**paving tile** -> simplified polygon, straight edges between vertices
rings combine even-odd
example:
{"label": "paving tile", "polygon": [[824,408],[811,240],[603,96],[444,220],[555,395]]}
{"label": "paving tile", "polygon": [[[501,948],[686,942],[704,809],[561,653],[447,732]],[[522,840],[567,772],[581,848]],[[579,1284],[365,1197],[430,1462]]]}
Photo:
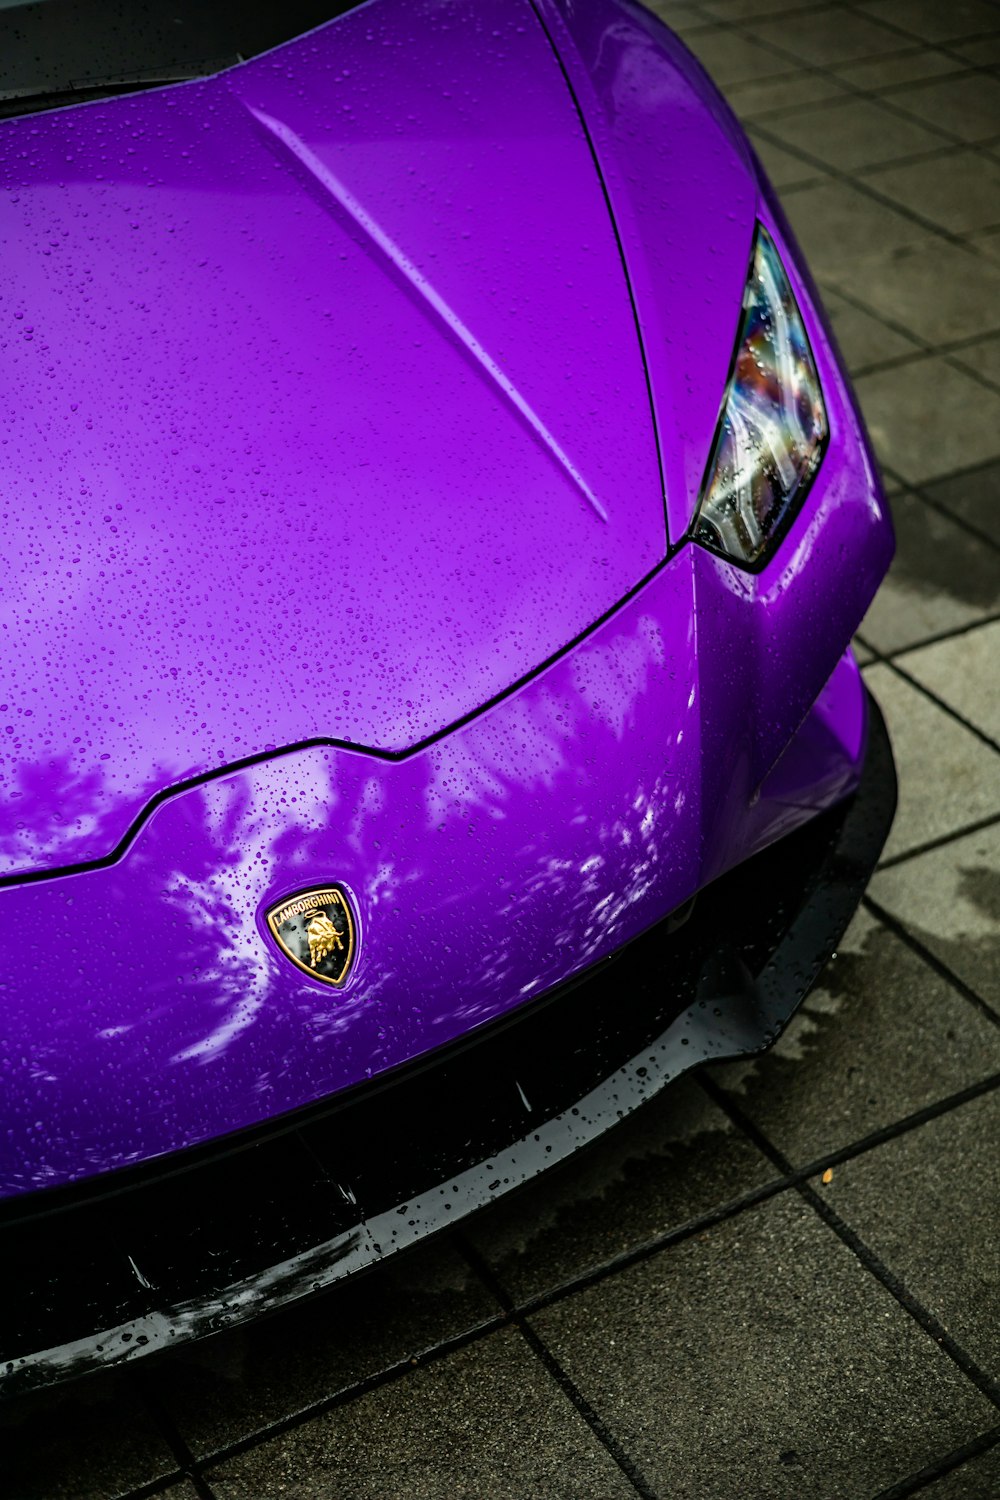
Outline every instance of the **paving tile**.
{"label": "paving tile", "polygon": [[146,1411],[123,1378],[103,1377],[0,1405],[0,1466],[3,1494],[15,1500],[112,1500],[178,1469],[177,1463]]}
{"label": "paving tile", "polygon": [[970,42],[959,44],[952,49],[961,57],[976,66],[993,66],[1000,63],[1000,33],[992,36],[985,36]]}
{"label": "paving tile", "polygon": [[860,666],[864,666],[874,659],[873,654],[860,638],[856,637],[852,642],[852,646],[856,660]]}
{"label": "paving tile", "polygon": [[722,1204],[735,1199],[774,1176],[774,1170],[691,1079],[681,1079],[616,1129],[598,1148],[546,1175],[546,1179],[472,1220],[467,1233],[517,1302],[559,1285]]}
{"label": "paving tile", "polygon": [[[847,257],[839,274],[835,269],[828,278],[870,307],[873,312],[933,345],[989,333],[1000,327],[1000,268],[993,262],[960,245],[951,244],[930,233],[921,239],[913,234],[907,243],[877,245],[872,254]],[[828,252],[823,265],[837,264]],[[815,190],[803,189],[802,197]]]}
{"label": "paving tile", "polygon": [[758,130],[751,129],[749,133],[755,150],[773,184],[780,192],[789,187],[826,179],[826,174],[822,168],[808,162],[766,139]]}
{"label": "paving tile", "polygon": [[985,74],[974,74],[922,83],[893,93],[893,103],[911,113],[916,119],[949,132],[961,140],[971,142],[992,138],[1000,133],[1000,80]]}
{"label": "paving tile", "polygon": [[[1000,621],[982,625],[959,636],[906,653],[898,659],[901,667],[983,732],[1000,745]],[[1000,812],[1000,757],[993,784],[997,802],[996,810]]]}
{"label": "paving tile", "polygon": [[446,1244],[434,1244],[412,1251],[344,1288],[337,1288],[301,1307],[191,1347],[150,1368],[160,1398],[196,1456],[203,1456],[426,1351],[443,1340],[485,1322],[499,1309],[456,1252]]}
{"label": "paving tile", "polygon": [[757,81],[780,75],[790,70],[790,62],[740,34],[722,27],[696,33],[686,38],[687,44],[699,59],[718,85],[724,89],[735,83],[745,80]]}
{"label": "paving tile", "polygon": [[[992,382],[1000,388],[1000,337],[995,336],[980,341],[975,344],[953,354],[953,359],[971,372]],[[1000,215],[1000,202],[996,210]]]}
{"label": "paving tile", "polygon": [[997,1210],[1000,1203],[1000,1092],[993,1091],[836,1168],[830,1184],[813,1183],[878,1257],[981,1367],[991,1372],[1000,1367],[1000,1238],[997,1234]]}
{"label": "paving tile", "polygon": [[883,57],[836,65],[834,70],[838,76],[856,87],[869,90],[878,90],[961,71],[962,65],[953,58],[936,49],[917,49]]}
{"label": "paving tile", "polygon": [[973,534],[907,491],[893,495],[891,506],[898,541],[892,565],[858,631],[882,653],[891,653],[1000,612],[1000,558],[992,555]]}
{"label": "paving tile", "polygon": [[710,1073],[740,1108],[795,1165],[801,1166],[981,1080],[1000,1068],[1000,1030],[880,923],[861,910],[810,996],[774,1048],[760,1057],[714,1066]]}
{"label": "paving tile", "polygon": [[849,370],[853,373],[872,365],[919,353],[921,348],[913,339],[890,328],[879,319],[848,301],[838,292],[830,290],[823,294],[823,303]]}
{"label": "paving tile", "polygon": [[1000,543],[1000,463],[993,463],[958,474],[926,486],[925,493],[935,503],[943,506],[953,515],[988,536],[995,536]]}
{"label": "paving tile", "polygon": [[1000,225],[1000,164],[973,150],[964,150],[922,161],[880,169],[866,174],[868,184],[903,207],[953,232],[964,232]]}
{"label": "paving tile", "polygon": [[915,244],[930,242],[930,233],[899,211],[884,205],[849,184],[832,181],[795,190],[784,196],[784,206],[817,279],[844,285],[845,290],[867,295],[867,275],[863,282],[859,279],[859,267],[868,267],[874,255],[889,256]]}
{"label": "paving tile", "polygon": [[695,4],[686,4],[681,0],[651,0],[648,8],[668,25],[676,34],[684,36],[693,31],[705,28],[713,23],[713,18],[703,7]]}
{"label": "paving tile", "polygon": [[801,1199],[791,1192],[698,1235],[531,1318],[537,1331],[659,1495],[691,1500],[803,1500],[842,1500],[846,1496],[869,1496],[982,1431],[996,1415],[992,1407]]}
{"label": "paving tile", "polygon": [[912,43],[895,32],[863,16],[836,6],[830,6],[810,16],[808,25],[796,26],[779,17],[753,24],[752,33],[755,37],[787,53],[812,66],[831,67],[842,62],[906,50]]}
{"label": "paving tile", "polygon": [[1000,823],[966,836],[876,873],[869,887],[872,897],[1000,1014]]}
{"label": "paving tile", "polygon": [[865,667],[865,680],[877,698],[888,723],[900,785],[900,800],[885,852],[886,858],[956,832],[997,812],[1000,802],[997,780],[997,753],[890,668],[879,663]]}
{"label": "paving tile", "polygon": [[1000,259],[1000,228],[974,233],[969,237],[970,244],[978,253],[988,256],[993,259]]}
{"label": "paving tile", "polygon": [[971,376],[942,358],[927,356],[913,362],[859,376],[856,382],[857,392],[879,460],[911,484],[929,481],[959,469],[1000,457],[1000,394],[983,387]]}
{"label": "paving tile", "polygon": [[850,97],[766,123],[766,130],[786,146],[797,149],[840,171],[848,172],[940,149],[946,143],[941,136],[871,100]]}
{"label": "paving tile", "polygon": [[740,22],[780,14],[786,18],[790,24],[810,24],[806,13],[827,4],[827,0],[703,0],[703,9],[722,20]]}
{"label": "paving tile", "polygon": [[217,1500],[327,1500],[334,1495],[357,1500],[396,1500],[509,1500],[513,1497],[543,1497],[547,1500],[634,1500],[634,1489],[516,1330],[504,1330],[325,1414],[210,1471],[208,1477]]}
{"label": "paving tile", "polygon": [[920,1500],[991,1500],[1000,1495],[1000,1442],[987,1452],[969,1460],[935,1482],[919,1490]]}
{"label": "paving tile", "polygon": [[891,857],[957,831],[994,814],[1000,806],[997,753],[885,665],[875,664],[864,669],[865,680],[878,700],[888,723],[899,779],[899,800],[895,821],[886,846],[885,857]]}
{"label": "paving tile", "polygon": [[857,8],[876,20],[901,29],[927,42],[945,42],[998,29],[997,9],[986,0],[948,0],[947,5],[940,0],[860,0]]}
{"label": "paving tile", "polygon": [[728,86],[726,92],[730,103],[741,119],[767,118],[790,111],[796,112],[813,105],[844,94],[844,86],[828,74],[800,70],[761,80],[750,78]]}

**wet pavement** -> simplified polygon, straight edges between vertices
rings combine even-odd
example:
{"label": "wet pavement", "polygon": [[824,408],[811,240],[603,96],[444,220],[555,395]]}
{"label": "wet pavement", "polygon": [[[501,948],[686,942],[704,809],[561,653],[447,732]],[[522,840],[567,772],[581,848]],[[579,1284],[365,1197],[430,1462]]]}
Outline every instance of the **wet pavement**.
{"label": "wet pavement", "polygon": [[891,0],[804,6],[793,0],[662,1],[658,7],[722,84],[777,184],[827,301],[881,458],[899,529],[898,560],[859,633],[858,650],[891,729],[901,783],[900,809],[884,860],[840,951],[773,1052],[682,1080],[594,1149],[464,1228],[310,1305],[169,1357],[0,1410],[0,1492],[3,1496],[263,1500],[267,1497],[439,1497],[443,1500],[602,1500],[639,1495],[671,1500],[997,1500],[1000,1483],[1000,690],[1000,7],[985,0]]}

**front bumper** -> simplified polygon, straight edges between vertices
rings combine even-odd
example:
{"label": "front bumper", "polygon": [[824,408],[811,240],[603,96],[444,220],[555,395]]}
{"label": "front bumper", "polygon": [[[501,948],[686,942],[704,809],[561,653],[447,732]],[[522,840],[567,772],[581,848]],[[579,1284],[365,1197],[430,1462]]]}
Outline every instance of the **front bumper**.
{"label": "front bumper", "polygon": [[720,878],[699,896],[693,915],[679,928],[669,919],[530,1005],[396,1073],[257,1130],[91,1183],[12,1200],[0,1212],[0,1278],[18,1293],[5,1306],[0,1350],[0,1394],[13,1395],[197,1338],[306,1297],[455,1222],[595,1139],[679,1074],[698,1064],[762,1050],[777,1037],[836,946],[883,846],[895,808],[896,782],[889,740],[878,708],[869,700],[869,734],[861,779],[855,794]]}

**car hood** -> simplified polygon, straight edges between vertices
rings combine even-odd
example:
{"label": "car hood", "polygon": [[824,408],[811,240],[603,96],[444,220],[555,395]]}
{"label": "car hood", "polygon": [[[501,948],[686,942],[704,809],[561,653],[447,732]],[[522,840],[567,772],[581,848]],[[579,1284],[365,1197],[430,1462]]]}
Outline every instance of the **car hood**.
{"label": "car hood", "polygon": [[324,739],[400,755],[480,708],[588,629],[650,571],[666,552],[663,493],[643,363],[625,272],[589,144],[551,47],[528,4],[409,5],[380,0],[260,59],[205,81],[5,122],[0,128],[3,519],[0,876],[109,857],[150,800],[171,786],[279,747]]}

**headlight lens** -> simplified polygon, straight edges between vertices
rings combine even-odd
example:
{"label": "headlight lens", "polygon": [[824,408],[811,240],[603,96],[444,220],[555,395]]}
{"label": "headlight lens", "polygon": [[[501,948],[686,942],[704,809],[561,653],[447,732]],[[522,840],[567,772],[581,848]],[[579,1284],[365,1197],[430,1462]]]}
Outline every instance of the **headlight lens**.
{"label": "headlight lens", "polygon": [[697,541],[743,567],[758,568],[802,500],[819,463],[828,432],[827,419],[815,365],[799,310],[773,240],[763,227],[758,225],[734,364],[692,534]]}

